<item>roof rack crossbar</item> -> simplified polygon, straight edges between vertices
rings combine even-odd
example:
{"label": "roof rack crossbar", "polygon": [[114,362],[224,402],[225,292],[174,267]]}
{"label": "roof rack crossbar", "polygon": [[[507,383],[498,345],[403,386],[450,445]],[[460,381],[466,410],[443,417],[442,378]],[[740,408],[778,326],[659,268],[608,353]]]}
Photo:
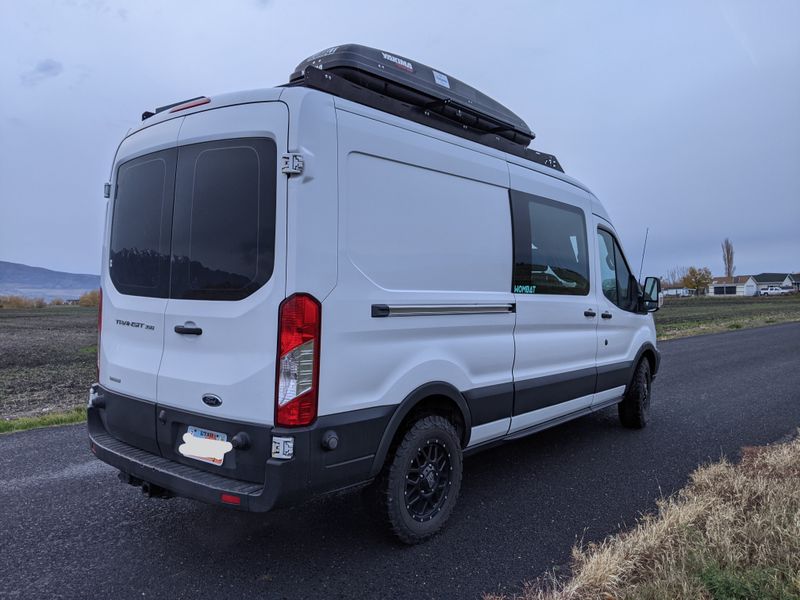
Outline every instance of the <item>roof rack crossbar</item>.
{"label": "roof rack crossbar", "polygon": [[[423,103],[413,104],[378,92],[347,79],[330,70],[324,71],[312,65],[304,69],[301,79],[296,77],[286,87],[308,87],[414,121],[481,144],[509,153],[562,172],[563,169],[555,156],[528,148],[492,131],[486,127],[476,127],[455,119],[445,112],[431,109],[430,104],[441,103],[443,99]],[[461,112],[485,121],[489,120],[486,115],[476,114],[470,108]],[[452,107],[450,102],[443,105]],[[497,126],[503,125],[492,123]]]}

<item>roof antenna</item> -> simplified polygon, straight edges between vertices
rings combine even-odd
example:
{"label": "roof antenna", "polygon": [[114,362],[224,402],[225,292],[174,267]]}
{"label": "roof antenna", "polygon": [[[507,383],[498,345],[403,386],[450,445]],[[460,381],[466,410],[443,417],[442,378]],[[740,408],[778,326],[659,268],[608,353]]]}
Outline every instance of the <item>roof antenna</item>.
{"label": "roof antenna", "polygon": [[642,254],[638,279],[641,283],[641,276],[643,267],[643,263],[645,255],[646,248],[649,231],[649,227],[647,227],[646,232],[645,240],[644,242]]}

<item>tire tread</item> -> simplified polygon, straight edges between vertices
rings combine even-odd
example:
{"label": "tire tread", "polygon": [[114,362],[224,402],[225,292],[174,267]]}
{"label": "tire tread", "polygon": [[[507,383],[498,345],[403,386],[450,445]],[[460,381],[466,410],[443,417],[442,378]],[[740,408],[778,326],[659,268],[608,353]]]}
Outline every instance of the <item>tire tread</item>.
{"label": "tire tread", "polygon": [[618,407],[619,418],[623,426],[632,429],[641,429],[645,427],[647,423],[647,411],[642,401],[644,394],[650,392],[649,388],[651,380],[650,375],[650,366],[647,358],[642,358],[637,367],[631,383]]}
{"label": "tire tread", "polygon": [[[371,487],[369,497],[379,503],[383,519],[397,538],[404,543],[411,545],[421,543],[439,532],[449,517],[457,500],[460,488],[462,463],[460,441],[454,425],[444,417],[436,415],[429,415],[421,418],[412,424],[407,431]],[[404,506],[397,502],[391,492],[394,485],[402,485],[405,478],[405,462],[408,455],[417,450],[417,445],[434,432],[440,432],[444,437],[448,437],[451,444],[457,452],[456,460],[452,460],[454,472],[448,501],[433,521],[417,526],[409,526],[403,516]]]}

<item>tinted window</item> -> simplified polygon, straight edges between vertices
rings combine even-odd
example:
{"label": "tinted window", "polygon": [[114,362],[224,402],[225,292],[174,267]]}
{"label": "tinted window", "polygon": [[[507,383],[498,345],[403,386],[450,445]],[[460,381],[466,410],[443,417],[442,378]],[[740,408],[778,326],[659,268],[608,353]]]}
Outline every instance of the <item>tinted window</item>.
{"label": "tinted window", "polygon": [[156,297],[166,297],[168,292],[170,227],[174,183],[175,149],[148,155],[122,164],[118,169],[113,210],[110,246],[110,276],[117,290],[125,294]]}
{"label": "tinted window", "polygon": [[614,304],[618,304],[615,253],[615,244],[611,235],[603,230],[598,230],[598,238],[600,269],[602,290],[604,295]]}
{"label": "tinted window", "polygon": [[277,152],[274,142],[264,139],[240,139],[183,146],[179,151],[172,247],[172,286],[170,297],[188,299],[233,300],[246,297],[269,280],[273,271],[274,254]]}
{"label": "tinted window", "polygon": [[512,191],[511,196],[514,234],[514,268],[512,288],[513,293],[577,295],[587,295],[589,291],[589,271],[584,212],[577,207],[524,193]]}
{"label": "tinted window", "polygon": [[632,311],[636,309],[638,297],[638,285],[632,279],[632,275],[619,246],[611,233],[603,229],[598,229],[598,242],[603,294],[613,303],[625,310]]}
{"label": "tinted window", "polygon": [[634,310],[635,306],[635,290],[631,280],[632,275],[619,246],[615,240],[615,260],[616,266],[619,307],[628,310]]}

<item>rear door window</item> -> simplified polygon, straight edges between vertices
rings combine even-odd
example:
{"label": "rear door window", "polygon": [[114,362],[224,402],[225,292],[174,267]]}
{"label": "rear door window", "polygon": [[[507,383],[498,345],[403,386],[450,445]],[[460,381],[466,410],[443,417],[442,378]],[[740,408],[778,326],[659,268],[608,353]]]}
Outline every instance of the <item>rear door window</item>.
{"label": "rear door window", "polygon": [[273,272],[274,258],[277,150],[273,140],[260,138],[218,141],[184,146],[179,148],[172,245],[172,286],[170,297],[180,299],[235,300],[248,296],[269,280]]}
{"label": "rear door window", "polygon": [[120,293],[131,295],[151,297],[167,297],[169,289],[169,268],[170,236],[175,170],[176,150],[172,149],[151,154],[123,163],[118,170],[111,230],[109,271],[112,282]]}
{"label": "rear door window", "polygon": [[271,279],[274,264],[277,154],[275,141],[265,138],[246,138],[188,145],[143,156],[124,163],[118,169],[110,241],[110,277],[116,289],[122,294],[181,299],[234,300],[245,298]]}

